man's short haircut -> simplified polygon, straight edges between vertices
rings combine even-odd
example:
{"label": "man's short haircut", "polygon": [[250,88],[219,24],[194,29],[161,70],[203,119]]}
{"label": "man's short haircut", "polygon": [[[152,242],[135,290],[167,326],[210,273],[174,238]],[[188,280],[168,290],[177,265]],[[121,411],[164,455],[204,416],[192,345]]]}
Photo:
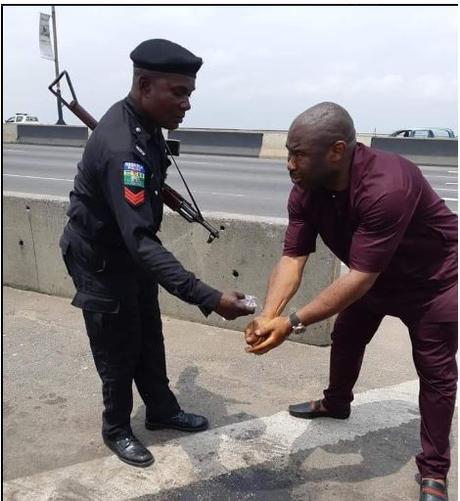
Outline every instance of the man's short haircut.
{"label": "man's short haircut", "polygon": [[352,119],[348,112],[341,106],[332,102],[321,102],[307,109],[294,120],[293,125],[306,126],[318,142],[325,145],[330,145],[337,141],[342,140],[349,146],[354,146],[356,142],[356,133]]}
{"label": "man's short haircut", "polygon": [[133,78],[132,80],[133,86],[137,84],[139,82],[139,78],[143,77],[146,78],[154,80],[163,76],[164,78],[165,74],[164,73],[134,66],[133,67]]}

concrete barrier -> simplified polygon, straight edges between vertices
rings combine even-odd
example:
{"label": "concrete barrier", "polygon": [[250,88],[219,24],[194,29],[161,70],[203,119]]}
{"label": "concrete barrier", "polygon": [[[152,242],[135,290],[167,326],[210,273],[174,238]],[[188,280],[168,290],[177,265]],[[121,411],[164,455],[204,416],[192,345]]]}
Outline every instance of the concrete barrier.
{"label": "concrete barrier", "polygon": [[60,145],[63,146],[85,146],[88,139],[88,128],[79,126],[45,125],[39,125],[17,124],[17,142],[24,144]]}
{"label": "concrete barrier", "polygon": [[[181,141],[180,152],[185,153],[242,156],[251,157],[287,159],[286,147],[287,131],[255,131],[212,129],[179,129],[175,131],[169,131],[167,138]],[[367,146],[397,153],[406,157],[420,165],[431,165],[450,166],[454,167],[458,165],[458,139],[395,138],[386,136],[367,133],[357,133],[357,140]],[[3,124],[3,143],[21,143],[68,146],[84,146],[91,132],[86,127],[16,124]]]}
{"label": "concrete barrier", "polygon": [[[279,131],[275,132],[265,131],[263,134],[262,144],[259,156],[261,158],[279,158],[286,159],[287,157],[286,143],[287,137],[287,132]],[[371,145],[371,141],[375,134],[367,133],[359,133],[357,136],[357,141],[369,146]]]}
{"label": "concrete barrier", "polygon": [[2,123],[2,142],[5,143],[16,143],[17,141],[17,124],[11,123],[7,123],[9,124],[4,123],[3,125]]}
{"label": "concrete barrier", "polygon": [[428,165],[449,166],[454,167],[458,166],[458,139],[414,138],[380,137],[372,137],[371,147],[374,148],[399,154],[407,158],[418,165]]}
{"label": "concrete barrier", "polygon": [[359,142],[369,147],[371,146],[372,139],[376,137],[388,137],[388,135],[386,134],[366,133],[357,133],[356,136],[357,142]]}
{"label": "concrete barrier", "polygon": [[262,158],[287,158],[286,142],[287,138],[287,132],[264,132],[262,144],[259,156]]}
{"label": "concrete barrier", "polygon": [[174,131],[170,131],[168,135],[168,139],[175,139],[181,142],[180,149],[182,153],[189,153],[238,156],[254,157],[258,157],[261,148],[263,133],[254,131],[226,130],[212,129],[214,130],[200,129],[179,129]]}
{"label": "concrete barrier", "polygon": [[[194,272],[199,278],[221,290],[237,290],[257,296],[259,304],[263,301],[270,271],[280,256],[287,221],[283,219],[254,217],[224,214],[208,214],[208,218],[213,225],[224,228],[219,239],[211,244],[206,243],[207,233],[200,225],[188,223],[175,213],[167,211],[160,236],[167,248],[173,252],[186,268]],[[3,202],[3,283],[14,287],[33,290],[52,295],[69,296],[74,295],[74,288],[61,259],[58,241],[66,220],[67,199],[5,192]],[[338,276],[340,263],[319,240],[316,253],[311,256],[306,268],[306,277],[295,297],[287,307],[286,311],[303,305]],[[162,312],[169,316],[227,328],[242,329],[248,321],[248,317],[225,323],[216,313],[205,318],[196,307],[184,303],[162,290],[160,296]],[[330,345],[331,319],[310,327],[307,333],[292,339],[300,342],[319,345]]]}
{"label": "concrete barrier", "polygon": [[38,280],[31,220],[30,205],[33,200],[26,197],[28,195],[20,196],[9,196],[6,192],[3,199],[4,205],[4,215],[2,229],[2,245],[3,249],[2,256],[3,279],[5,283],[24,288],[35,290],[40,290]]}

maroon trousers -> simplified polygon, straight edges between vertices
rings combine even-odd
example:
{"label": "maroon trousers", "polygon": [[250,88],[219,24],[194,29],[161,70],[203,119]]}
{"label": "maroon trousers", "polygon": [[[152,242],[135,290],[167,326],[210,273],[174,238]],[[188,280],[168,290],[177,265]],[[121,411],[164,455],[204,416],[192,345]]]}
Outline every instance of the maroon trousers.
{"label": "maroon trousers", "polygon": [[[399,316],[408,328],[412,344],[413,358],[420,382],[419,403],[421,418],[421,438],[422,452],[416,456],[416,462],[422,477],[439,478],[446,478],[450,465],[450,454],[449,437],[455,404],[457,381],[457,366],[456,362],[458,322],[442,322],[424,321],[422,316],[418,318]],[[372,338],[379,326],[385,314],[369,308],[364,301],[360,300],[339,314],[335,323],[332,338],[329,387],[324,391],[325,406],[330,409],[348,409],[353,398],[352,390],[360,372],[366,345]]]}

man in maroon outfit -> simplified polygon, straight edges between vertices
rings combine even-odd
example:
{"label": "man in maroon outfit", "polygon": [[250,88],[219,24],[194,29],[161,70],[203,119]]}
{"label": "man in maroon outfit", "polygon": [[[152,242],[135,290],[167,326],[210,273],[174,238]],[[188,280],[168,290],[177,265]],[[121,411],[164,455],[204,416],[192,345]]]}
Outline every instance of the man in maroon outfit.
{"label": "man in maroon outfit", "polygon": [[[262,354],[281,344],[292,332],[339,313],[332,334],[329,387],[325,390],[323,399],[290,406],[289,413],[300,418],[330,417],[345,419],[349,416],[353,387],[358,377],[366,347],[386,314],[399,317],[408,328],[413,348],[413,358],[420,382],[421,443],[423,451],[415,458],[422,478],[421,501],[447,499],[446,479],[450,464],[449,434],[455,403],[457,373],[456,356],[457,346],[457,218],[433,190],[415,165],[401,156],[369,148],[357,142],[353,122],[346,110],[333,103],[319,103],[298,116],[290,127],[287,140],[289,174],[294,184],[288,202],[289,222],[285,238],[283,255],[271,273],[263,312],[249,324],[245,331],[248,353]],[[284,307],[298,289],[308,255],[315,250],[315,242],[319,234],[331,251],[351,269],[296,312],[288,316],[281,316]]]}

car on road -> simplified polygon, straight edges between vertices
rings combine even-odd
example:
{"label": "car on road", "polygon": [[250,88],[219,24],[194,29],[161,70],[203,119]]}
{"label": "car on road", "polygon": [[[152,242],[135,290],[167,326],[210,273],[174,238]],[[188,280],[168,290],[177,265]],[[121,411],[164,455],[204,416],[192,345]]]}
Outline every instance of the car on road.
{"label": "car on road", "polygon": [[412,129],[403,129],[397,130],[389,135],[392,137],[401,137],[424,138],[455,138],[455,133],[451,129],[447,128],[414,128]]}
{"label": "car on road", "polygon": [[26,113],[16,113],[16,114],[6,120],[5,123],[19,123],[36,124],[40,124],[39,119],[35,116],[30,115]]}

